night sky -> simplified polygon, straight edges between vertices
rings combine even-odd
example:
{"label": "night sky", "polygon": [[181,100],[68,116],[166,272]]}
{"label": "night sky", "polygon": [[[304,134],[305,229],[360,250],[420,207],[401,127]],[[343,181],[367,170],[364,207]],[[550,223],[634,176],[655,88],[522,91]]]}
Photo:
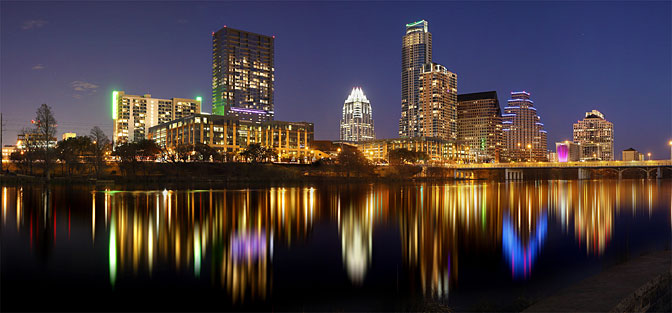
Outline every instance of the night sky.
{"label": "night sky", "polygon": [[372,104],[377,139],[397,137],[400,109],[401,41],[406,23],[426,19],[433,37],[433,60],[458,74],[458,92],[463,93],[497,90],[502,107],[511,91],[529,91],[548,132],[549,148],[554,149],[554,142],[572,138],[572,124],[583,117],[586,111],[598,109],[614,124],[616,157],[620,160],[621,150],[631,147],[653,154],[653,158],[670,158],[668,140],[672,139],[672,8],[670,2],[430,2],[426,3],[338,2],[293,2],[277,3],[255,2],[146,2],[135,3],[113,2],[4,2],[0,3],[0,104],[5,120],[4,144],[15,143],[17,130],[29,124],[41,102],[51,105],[59,122],[59,134],[70,130],[85,135],[95,125],[100,126],[112,137],[111,90],[122,90],[130,94],[150,94],[159,98],[203,96],[205,112],[211,112],[211,32],[225,26],[275,36],[275,111],[277,120],[315,122],[315,139],[338,139],[342,105],[353,86],[361,86]]}

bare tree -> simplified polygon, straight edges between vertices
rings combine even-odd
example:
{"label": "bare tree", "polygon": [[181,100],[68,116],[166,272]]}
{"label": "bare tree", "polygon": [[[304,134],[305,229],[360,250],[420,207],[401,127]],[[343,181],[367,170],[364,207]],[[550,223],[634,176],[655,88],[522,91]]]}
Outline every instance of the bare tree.
{"label": "bare tree", "polygon": [[105,165],[105,156],[107,152],[111,150],[111,142],[102,129],[96,126],[91,129],[90,134],[90,138],[92,142],[92,147],[93,163],[97,178],[99,178],[102,171]]}
{"label": "bare tree", "polygon": [[36,113],[36,118],[34,121],[36,127],[35,131],[38,144],[42,150],[42,155],[44,170],[44,174],[47,180],[50,180],[52,167],[54,162],[54,147],[49,144],[53,141],[55,141],[55,137],[57,124],[52,112],[51,107],[46,104],[42,104],[38,109]]}

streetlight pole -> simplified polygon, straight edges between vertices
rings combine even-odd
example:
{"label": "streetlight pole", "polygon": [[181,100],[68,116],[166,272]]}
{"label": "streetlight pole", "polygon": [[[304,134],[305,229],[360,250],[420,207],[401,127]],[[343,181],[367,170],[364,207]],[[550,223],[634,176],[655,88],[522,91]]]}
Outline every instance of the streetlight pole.
{"label": "streetlight pole", "polygon": [[670,158],[672,161],[672,141],[671,139],[668,143],[670,147]]}
{"label": "streetlight pole", "polygon": [[528,148],[530,153],[530,157],[529,161],[532,162],[532,145],[530,144],[528,144],[527,147]]}

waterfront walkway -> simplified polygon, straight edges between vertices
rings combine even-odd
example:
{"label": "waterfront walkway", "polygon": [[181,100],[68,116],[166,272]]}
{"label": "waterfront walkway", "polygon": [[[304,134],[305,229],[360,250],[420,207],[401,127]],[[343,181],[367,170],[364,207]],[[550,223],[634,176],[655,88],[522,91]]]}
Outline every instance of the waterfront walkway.
{"label": "waterfront walkway", "polygon": [[665,311],[670,312],[672,308],[668,298],[661,303],[662,298],[669,297],[671,279],[670,281],[672,253],[668,250],[641,256],[625,263],[617,265],[565,289],[552,296],[541,300],[523,312],[621,312],[654,311]]}

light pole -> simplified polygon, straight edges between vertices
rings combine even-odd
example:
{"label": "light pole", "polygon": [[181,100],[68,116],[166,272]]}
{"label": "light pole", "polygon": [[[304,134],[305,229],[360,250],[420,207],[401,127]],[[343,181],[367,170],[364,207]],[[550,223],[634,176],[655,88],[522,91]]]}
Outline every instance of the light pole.
{"label": "light pole", "polygon": [[651,152],[647,153],[647,155],[649,159],[650,162],[651,158],[651,153],[649,153]]}
{"label": "light pole", "polygon": [[521,157],[520,156],[521,143],[519,142],[517,143],[518,149],[517,154],[519,155],[518,160],[519,161],[523,158]]}
{"label": "light pole", "polygon": [[528,144],[527,147],[528,148],[530,153],[530,157],[529,161],[532,162],[532,145],[530,144]]}
{"label": "light pole", "polygon": [[672,141],[671,139],[668,143],[670,147],[670,158],[672,161]]}

